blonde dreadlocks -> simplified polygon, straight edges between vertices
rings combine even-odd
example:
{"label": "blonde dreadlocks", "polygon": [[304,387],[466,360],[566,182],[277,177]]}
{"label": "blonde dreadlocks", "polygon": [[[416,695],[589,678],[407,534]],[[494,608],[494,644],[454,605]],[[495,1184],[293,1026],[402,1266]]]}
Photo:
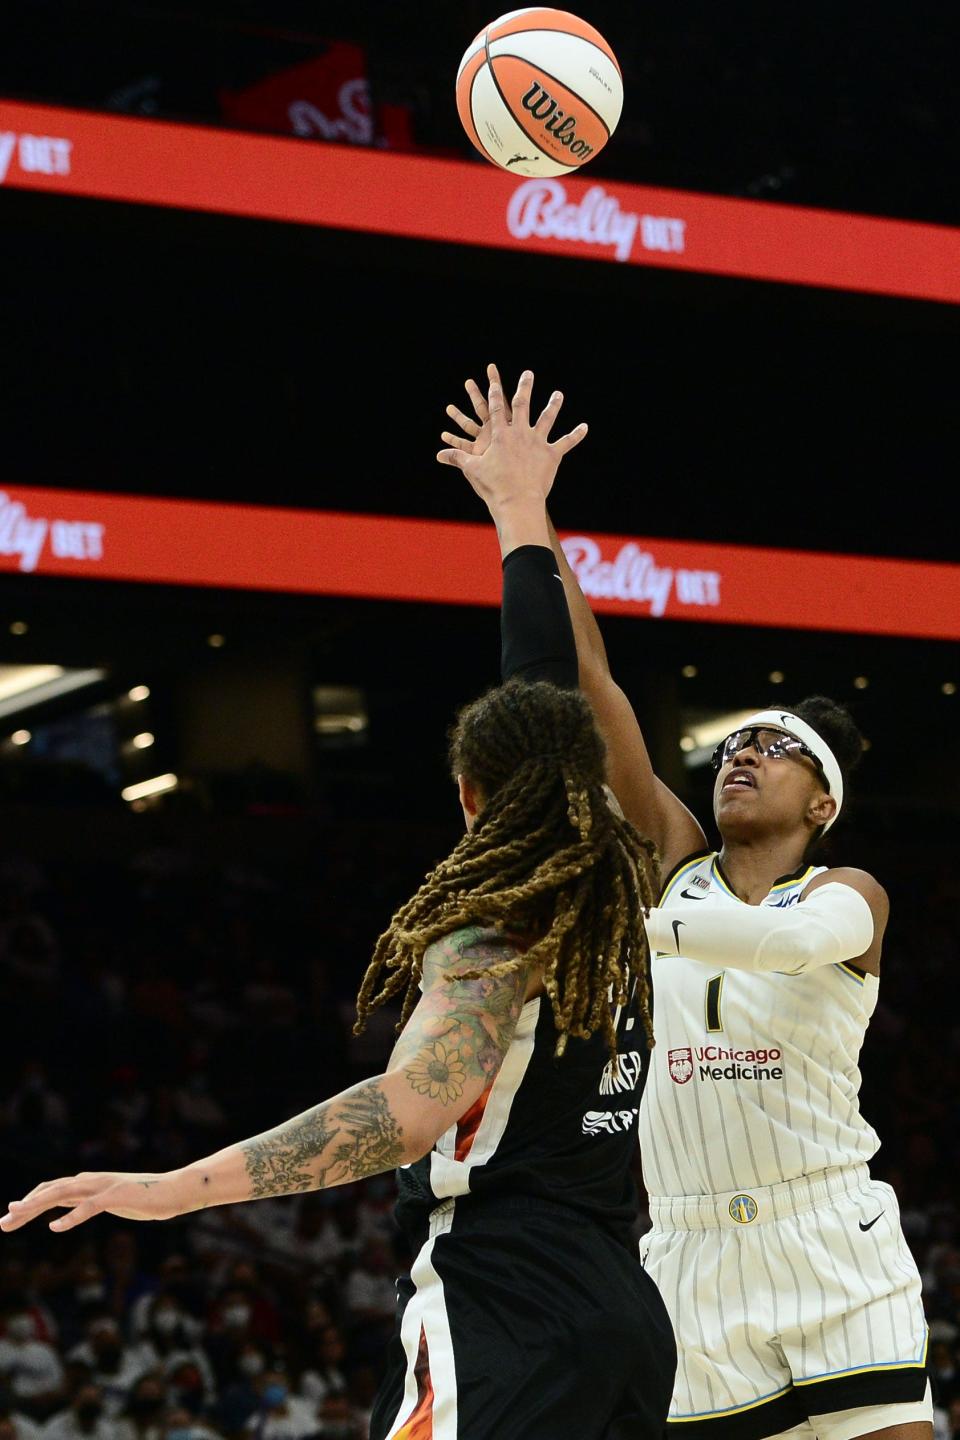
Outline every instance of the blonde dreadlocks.
{"label": "blonde dreadlocks", "polygon": [[[648,1042],[653,1045],[647,944],[642,912],[656,903],[658,875],[654,846],[611,808],[604,787],[604,745],[583,694],[544,682],[510,681],[463,708],[449,734],[452,775],[464,775],[478,790],[484,803],[476,824],[397,912],[379,939],[358,996],[358,1033],[372,1010],[403,991],[402,1027],[416,1002],[424,952],[437,939],[467,925],[499,924],[529,942],[521,954],[484,972],[496,977],[529,964],[540,966],[558,1034],[557,1054],[563,1053],[570,1035],[586,1038],[601,1028],[613,1056],[617,1042],[610,1003],[625,1004],[634,978]],[[382,970],[389,972],[377,992]]]}

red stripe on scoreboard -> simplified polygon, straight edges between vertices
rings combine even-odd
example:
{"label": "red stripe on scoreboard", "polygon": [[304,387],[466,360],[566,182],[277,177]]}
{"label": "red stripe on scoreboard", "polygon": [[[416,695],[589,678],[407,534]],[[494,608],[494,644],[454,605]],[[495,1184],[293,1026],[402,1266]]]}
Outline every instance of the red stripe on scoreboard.
{"label": "red stripe on scoreboard", "polygon": [[487,164],[433,158],[0,100],[0,186],[92,197],[465,244],[960,303],[960,230],[950,227],[697,194],[573,176],[521,181]]}
{"label": "red stripe on scoreboard", "polygon": [[[500,563],[493,531],[489,525],[163,499],[12,486],[0,492],[0,572],[483,606],[500,604]],[[960,565],[581,532],[560,537],[583,590],[597,611],[636,617],[960,640]]]}

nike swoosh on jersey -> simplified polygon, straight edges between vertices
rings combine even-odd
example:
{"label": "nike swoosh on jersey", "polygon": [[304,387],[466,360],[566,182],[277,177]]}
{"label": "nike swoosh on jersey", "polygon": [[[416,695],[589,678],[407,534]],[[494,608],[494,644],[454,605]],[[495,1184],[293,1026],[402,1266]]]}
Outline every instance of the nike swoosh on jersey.
{"label": "nike swoosh on jersey", "polygon": [[676,920],[671,923],[678,955],[680,954],[679,937],[678,930],[686,924],[681,920]]}
{"label": "nike swoosh on jersey", "polygon": [[882,1211],[869,1222],[865,1223],[861,1220],[859,1223],[859,1227],[862,1232],[868,1231],[880,1219],[884,1212]]}
{"label": "nike swoosh on jersey", "polygon": [[681,892],[681,897],[693,900],[697,900],[707,898],[706,893],[698,893],[692,892],[684,888]]}

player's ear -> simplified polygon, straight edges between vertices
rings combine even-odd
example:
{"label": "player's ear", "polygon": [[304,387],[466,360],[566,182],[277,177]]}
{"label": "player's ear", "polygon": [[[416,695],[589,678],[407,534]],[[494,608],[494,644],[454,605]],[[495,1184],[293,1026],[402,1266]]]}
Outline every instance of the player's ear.
{"label": "player's ear", "polygon": [[478,790],[466,776],[458,773],[457,780],[459,797],[467,829],[471,831],[476,821],[480,807]]}
{"label": "player's ear", "polygon": [[819,790],[812,800],[808,812],[808,818],[812,825],[816,828],[826,825],[836,812],[837,808],[837,801],[825,790]]}

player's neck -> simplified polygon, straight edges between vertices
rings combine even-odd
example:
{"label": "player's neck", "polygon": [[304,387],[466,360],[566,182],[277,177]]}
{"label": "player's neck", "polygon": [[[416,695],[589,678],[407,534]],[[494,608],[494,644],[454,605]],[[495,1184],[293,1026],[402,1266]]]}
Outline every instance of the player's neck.
{"label": "player's neck", "polygon": [[739,899],[749,904],[760,904],[777,881],[796,872],[803,865],[804,843],[795,838],[779,840],[772,837],[754,840],[725,839],[718,858],[725,878]]}

